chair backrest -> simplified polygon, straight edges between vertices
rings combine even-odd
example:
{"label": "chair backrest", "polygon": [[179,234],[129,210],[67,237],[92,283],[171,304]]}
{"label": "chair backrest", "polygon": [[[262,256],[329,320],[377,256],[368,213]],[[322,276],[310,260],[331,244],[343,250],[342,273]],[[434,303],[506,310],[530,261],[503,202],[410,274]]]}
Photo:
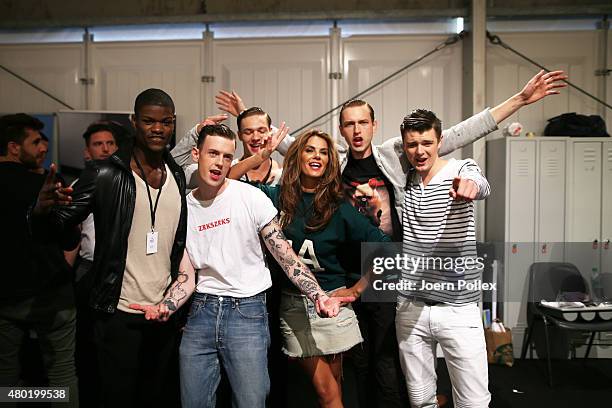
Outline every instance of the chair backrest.
{"label": "chair backrest", "polygon": [[559,293],[566,292],[579,292],[589,294],[588,286],[578,269],[572,263],[548,262],[538,262],[532,264],[530,268],[529,279],[529,302],[537,303],[542,300],[549,301],[556,301]]}
{"label": "chair backrest", "polygon": [[603,273],[599,275],[600,283],[602,290],[602,295],[600,300],[603,301],[608,301],[608,302],[612,301],[612,273]]}

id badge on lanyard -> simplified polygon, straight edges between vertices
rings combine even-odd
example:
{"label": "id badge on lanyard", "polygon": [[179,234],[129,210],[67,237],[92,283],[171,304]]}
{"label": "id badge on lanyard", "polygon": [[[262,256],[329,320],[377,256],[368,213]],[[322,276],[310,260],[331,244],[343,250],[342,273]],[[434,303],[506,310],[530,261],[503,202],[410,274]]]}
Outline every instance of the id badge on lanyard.
{"label": "id badge on lanyard", "polygon": [[[149,202],[151,217],[151,229],[146,235],[146,255],[154,254],[158,252],[158,244],[159,232],[155,230],[155,216],[160,197],[162,190],[162,184],[160,186],[154,206],[151,196],[148,183],[146,177],[144,170],[135,155],[134,157],[137,165],[142,174],[142,177],[147,189],[147,195]],[[165,169],[166,168],[162,168],[162,180],[164,179]]]}
{"label": "id badge on lanyard", "polygon": [[146,238],[146,255],[154,254],[157,253],[158,249],[158,231],[156,231],[152,230],[147,233]]}

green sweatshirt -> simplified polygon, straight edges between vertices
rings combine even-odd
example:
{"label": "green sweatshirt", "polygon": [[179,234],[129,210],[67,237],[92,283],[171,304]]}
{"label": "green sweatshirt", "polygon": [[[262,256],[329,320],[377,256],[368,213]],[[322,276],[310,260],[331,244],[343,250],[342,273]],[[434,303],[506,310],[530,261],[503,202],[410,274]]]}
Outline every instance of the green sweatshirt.
{"label": "green sweatshirt", "polygon": [[[350,204],[343,201],[325,228],[315,232],[305,232],[306,218],[311,215],[314,193],[302,193],[302,199],[292,223],[286,227],[283,231],[292,244],[293,249],[314,274],[324,291],[330,291],[346,285],[346,272],[342,266],[338,254],[338,248],[341,243],[348,242],[391,242],[390,238],[373,225],[366,217],[361,214]],[[275,206],[279,209],[280,186],[273,186],[258,184],[259,188],[271,199]],[[284,284],[288,287],[294,287],[288,279],[284,279]],[[273,265],[274,268],[278,270],[278,265]]]}

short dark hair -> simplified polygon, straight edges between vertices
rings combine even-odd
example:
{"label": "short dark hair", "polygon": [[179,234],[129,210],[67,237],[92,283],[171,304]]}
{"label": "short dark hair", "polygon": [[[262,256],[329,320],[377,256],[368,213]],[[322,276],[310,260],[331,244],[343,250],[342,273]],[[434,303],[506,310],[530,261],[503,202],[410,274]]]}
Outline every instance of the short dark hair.
{"label": "short dark hair", "polygon": [[103,121],[92,122],[87,128],[82,137],[85,139],[86,146],[88,146],[92,135],[98,132],[106,131],[112,134],[116,145],[119,145],[122,141],[128,137],[129,132],[124,126],[117,122],[113,121],[101,120]]}
{"label": "short dark hair", "polygon": [[207,136],[219,136],[236,142],[236,134],[227,126],[223,124],[216,124],[214,125],[207,125],[203,126],[198,135],[197,146],[200,150]]}
{"label": "short dark hair", "polygon": [[342,106],[338,117],[339,123],[339,125],[342,126],[342,115],[345,109],[353,107],[363,106],[367,106],[370,112],[371,121],[374,122],[375,118],[374,110],[373,109],[371,105],[365,101],[360,99],[355,99],[345,102]]}
{"label": "short dark hair", "polygon": [[31,129],[35,131],[40,131],[44,126],[43,122],[36,118],[24,113],[17,113],[0,117],[0,155],[5,156],[8,152],[8,143],[13,142],[21,145],[26,137],[26,129]]}
{"label": "short dark hair", "polygon": [[171,108],[172,112],[175,113],[175,108],[174,103],[172,99],[167,93],[160,89],[151,88],[141,92],[136,98],[134,106],[134,112],[137,117],[142,107],[151,105],[158,106],[167,107]]}
{"label": "short dark hair", "polygon": [[267,120],[268,126],[269,127],[270,127],[272,122],[271,117],[268,115],[269,114],[259,107],[251,107],[241,112],[237,117],[237,125],[239,133],[242,129],[241,124],[242,120],[248,117],[252,116],[261,115],[265,115]]}
{"label": "short dark hair", "polygon": [[401,125],[400,130],[402,138],[403,139],[407,131],[414,131],[422,133],[431,129],[434,129],[437,138],[440,139],[441,135],[441,122],[432,111],[421,109],[417,109],[412,111],[409,115],[405,116]]}

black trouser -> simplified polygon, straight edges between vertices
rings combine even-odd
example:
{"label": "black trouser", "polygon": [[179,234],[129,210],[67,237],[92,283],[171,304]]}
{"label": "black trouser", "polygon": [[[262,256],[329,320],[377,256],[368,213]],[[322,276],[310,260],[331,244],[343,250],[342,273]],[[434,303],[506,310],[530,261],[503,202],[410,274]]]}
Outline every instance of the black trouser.
{"label": "black trouser", "polygon": [[360,408],[382,408],[405,407],[409,406],[408,398],[404,379],[399,361],[399,353],[395,329],[395,303],[387,302],[367,302],[355,301],[353,306],[358,318],[361,332],[364,342],[352,348],[348,353],[348,357],[354,368]]}
{"label": "black trouser", "polygon": [[[79,402],[76,371],[74,362],[75,330],[76,311],[74,305],[73,285],[69,282],[60,286],[47,288],[42,294],[9,304],[0,305],[0,386],[6,387],[19,385],[19,378],[21,369],[19,359],[19,350],[30,330],[34,331],[37,335],[49,387],[70,387],[69,404],[63,403],[56,403],[51,406],[61,406],[78,407]],[[13,270],[6,273],[18,273]],[[45,384],[35,384],[40,386]]]}
{"label": "black trouser", "polygon": [[92,262],[82,258],[78,258],[75,264],[75,275],[78,279],[75,283],[75,300],[77,313],[76,328],[76,339],[75,360],[77,373],[79,380],[79,391],[80,405],[83,407],[98,407],[100,398],[100,390],[98,389],[99,379],[99,372],[97,364],[97,355],[94,341],[93,330],[93,311],[88,304],[92,281],[91,270]]}
{"label": "black trouser", "polygon": [[163,323],[145,320],[144,315],[127,313],[118,310],[112,315],[96,315],[94,325],[94,336],[97,349],[101,383],[100,389],[104,407],[144,407],[161,406],[170,408],[179,406],[180,402],[178,386],[179,373],[178,368],[178,329],[173,320]]}

